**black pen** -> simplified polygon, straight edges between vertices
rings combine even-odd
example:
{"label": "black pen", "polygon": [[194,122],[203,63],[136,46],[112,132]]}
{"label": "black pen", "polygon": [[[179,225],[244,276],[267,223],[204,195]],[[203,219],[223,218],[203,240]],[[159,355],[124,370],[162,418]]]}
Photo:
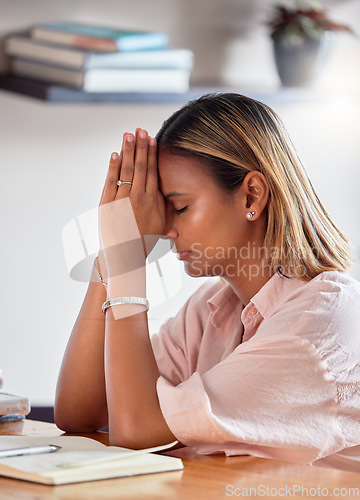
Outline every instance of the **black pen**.
{"label": "black pen", "polygon": [[5,458],[18,456],[38,454],[45,453],[50,453],[55,452],[61,449],[61,447],[53,444],[48,444],[50,445],[30,446],[32,447],[17,448],[4,450],[0,450],[0,458]]}

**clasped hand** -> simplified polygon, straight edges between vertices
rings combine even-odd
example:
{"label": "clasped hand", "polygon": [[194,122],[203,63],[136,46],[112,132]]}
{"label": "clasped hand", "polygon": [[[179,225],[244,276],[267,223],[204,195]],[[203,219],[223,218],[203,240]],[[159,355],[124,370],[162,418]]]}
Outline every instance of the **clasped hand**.
{"label": "clasped hand", "polygon": [[[157,158],[157,147],[156,140],[150,137],[145,130],[137,129],[135,134],[126,133],[123,137],[122,149],[120,154],[112,153],[108,171],[99,206],[99,232],[100,246],[99,259],[101,271],[104,277],[108,277],[118,273],[119,263],[122,263],[122,272],[126,271],[124,265],[129,269],[138,267],[139,258],[145,259],[149,250],[149,236],[163,234],[165,226],[165,201],[159,190],[158,181]],[[122,183],[118,186],[119,179]]]}

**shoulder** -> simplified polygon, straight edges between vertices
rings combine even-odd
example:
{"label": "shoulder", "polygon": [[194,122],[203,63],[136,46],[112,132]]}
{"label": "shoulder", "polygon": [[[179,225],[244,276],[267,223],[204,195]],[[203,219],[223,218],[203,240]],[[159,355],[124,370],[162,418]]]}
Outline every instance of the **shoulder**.
{"label": "shoulder", "polygon": [[279,286],[283,289],[282,296],[281,306],[301,304],[305,307],[312,309],[318,307],[321,303],[326,303],[335,305],[337,303],[354,307],[354,304],[360,304],[360,283],[348,274],[334,271],[330,271],[321,273],[311,280],[307,282],[292,279],[286,280],[286,277],[280,280],[284,282]]}
{"label": "shoulder", "polygon": [[331,355],[336,351],[347,352],[352,357],[360,355],[360,337],[359,333],[360,317],[360,283],[349,275],[338,272],[323,272],[310,281],[301,283],[285,296],[274,314],[269,320],[279,334],[293,335],[309,342],[321,352],[322,356]]}
{"label": "shoulder", "polygon": [[317,350],[322,359],[326,362],[327,368],[335,380],[347,381],[348,377],[359,380],[360,372],[360,337],[359,333],[360,317],[360,283],[349,275],[338,272],[323,272],[309,283],[310,299],[313,295],[313,300],[308,306],[308,310],[304,311],[296,326],[298,335],[312,344]]}
{"label": "shoulder", "polygon": [[266,290],[262,291],[253,301],[264,318],[274,326],[278,332],[297,332],[303,335],[305,331],[313,331],[318,332],[330,329],[339,331],[346,327],[354,333],[358,330],[360,322],[360,283],[348,274],[337,272],[324,272],[307,282],[291,278],[285,278],[277,277]]}
{"label": "shoulder", "polygon": [[320,284],[325,290],[330,291],[344,295],[348,295],[354,298],[360,298],[360,282],[355,279],[348,274],[334,271],[330,271],[328,272],[324,272],[320,274],[308,283],[311,284]]}
{"label": "shoulder", "polygon": [[358,334],[360,322],[360,283],[349,275],[338,272],[325,272],[314,278],[312,287],[320,287],[316,299],[314,296],[314,309],[319,311],[319,314],[325,315],[330,329],[338,332],[342,332],[342,335],[348,337],[348,335],[353,334],[360,340],[360,336]]}
{"label": "shoulder", "polygon": [[360,315],[360,283],[348,274],[334,271],[330,271],[321,273],[310,281],[301,286],[287,297],[287,302],[291,303],[293,300],[300,303],[307,304],[307,309],[314,310],[323,311],[330,315],[339,314],[350,314],[353,316],[358,310]]}

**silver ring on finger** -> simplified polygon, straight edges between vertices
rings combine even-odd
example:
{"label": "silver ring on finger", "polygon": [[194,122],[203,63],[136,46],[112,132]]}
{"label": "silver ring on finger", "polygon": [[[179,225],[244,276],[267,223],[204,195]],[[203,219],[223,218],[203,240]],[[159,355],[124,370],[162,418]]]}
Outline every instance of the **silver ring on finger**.
{"label": "silver ring on finger", "polygon": [[132,185],[133,183],[130,181],[124,181],[118,180],[117,183],[118,187],[119,186],[123,184],[128,184]]}

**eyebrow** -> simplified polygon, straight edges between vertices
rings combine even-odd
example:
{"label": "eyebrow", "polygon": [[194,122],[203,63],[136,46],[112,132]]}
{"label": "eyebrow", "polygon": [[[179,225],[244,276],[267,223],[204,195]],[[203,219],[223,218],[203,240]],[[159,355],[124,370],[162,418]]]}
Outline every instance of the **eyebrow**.
{"label": "eyebrow", "polygon": [[178,196],[184,196],[185,194],[186,193],[181,193],[174,191],[169,193],[164,197],[167,201],[170,198]]}

